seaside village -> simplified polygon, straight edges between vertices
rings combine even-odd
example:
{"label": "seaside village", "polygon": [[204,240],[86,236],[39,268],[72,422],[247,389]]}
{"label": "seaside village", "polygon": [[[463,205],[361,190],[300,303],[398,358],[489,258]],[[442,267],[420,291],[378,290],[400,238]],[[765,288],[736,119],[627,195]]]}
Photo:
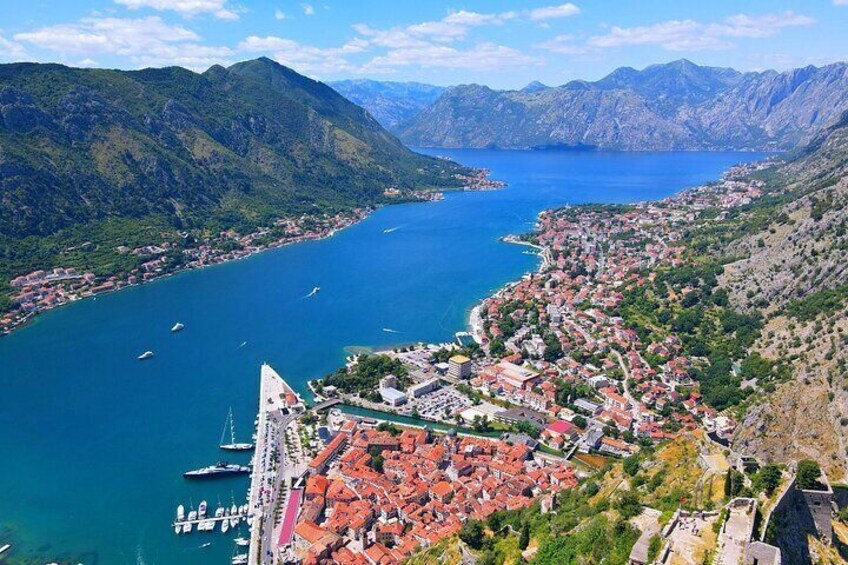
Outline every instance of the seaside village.
{"label": "seaside village", "polygon": [[[700,360],[684,357],[676,335],[646,343],[616,315],[624,286],[645,284],[657,267],[678,265],[682,251],[677,223],[690,221],[699,207],[740,205],[759,195],[759,187],[726,179],[720,184],[691,190],[665,201],[622,208],[569,208],[540,214],[537,232],[522,242],[539,249],[542,267],[482,302],[471,315],[471,331],[458,333],[455,343],[409,346],[381,353],[351,357],[345,369],[310,384],[316,404],[301,417],[286,416],[293,408],[280,399],[293,397],[290,389],[271,395],[265,379],[282,379],[264,366],[257,446],[260,468],[254,467],[250,512],[261,517],[260,527],[254,526],[249,555],[264,563],[393,564],[460,531],[468,520],[483,519],[497,511],[521,508],[539,501],[542,513],[554,510],[558,493],[574,487],[597,466],[699,429],[720,447],[737,423],[704,404],[690,370]],[[264,437],[273,421],[288,429],[272,432],[284,441],[270,444]],[[339,409],[339,403],[371,410],[357,413]]]}
{"label": "seaside village", "polygon": [[[131,259],[122,263],[133,265],[124,272],[101,275],[88,271],[80,272],[74,266],[61,266],[50,269],[39,269],[11,279],[10,307],[6,311],[0,310],[0,334],[7,333],[26,322],[38,313],[84,298],[143,283],[184,270],[204,267],[244,258],[265,250],[285,245],[328,237],[364,219],[374,208],[356,208],[333,215],[304,215],[293,218],[280,218],[271,225],[247,234],[241,234],[232,229],[222,231],[212,237],[199,240],[198,234],[170,231],[162,234],[162,240],[157,244],[134,247],[122,245],[109,252]],[[488,169],[477,169],[469,175],[456,174],[456,179],[465,183],[464,190],[474,191],[493,190],[503,186],[503,182],[490,179]],[[390,200],[401,199],[420,201],[442,200],[443,193],[428,191],[413,191],[390,187],[382,195]],[[102,254],[96,243],[87,241],[64,250],[61,254],[71,257],[80,253],[95,252]]]}
{"label": "seaside village", "polygon": [[[80,273],[75,267],[58,267],[48,270],[37,270],[14,278],[9,282],[12,288],[11,307],[7,312],[0,311],[0,333],[7,333],[39,313],[73,301],[145,282],[184,270],[203,267],[243,258],[264,250],[289,244],[328,237],[365,217],[370,209],[356,209],[351,212],[319,217],[309,216],[278,220],[273,227],[262,228],[248,235],[241,235],[233,230],[226,230],[205,242],[198,242],[187,232],[162,234],[166,238],[158,244],[135,247],[120,246],[113,250],[117,255],[131,258],[132,267],[127,272],[101,276],[91,272]],[[96,251],[96,243],[86,242],[77,247],[64,250],[64,254],[71,255],[77,252]]]}

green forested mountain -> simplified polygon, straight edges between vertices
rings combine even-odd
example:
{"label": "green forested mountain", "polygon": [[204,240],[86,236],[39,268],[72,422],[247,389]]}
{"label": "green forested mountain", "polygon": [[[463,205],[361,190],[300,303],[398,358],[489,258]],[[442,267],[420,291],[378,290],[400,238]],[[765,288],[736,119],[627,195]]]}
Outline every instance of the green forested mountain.
{"label": "green forested mountain", "polygon": [[128,72],[35,64],[0,65],[0,237],[48,236],[60,230],[112,218],[137,218],[154,215],[176,226],[199,226],[215,220],[224,225],[258,225],[272,216],[316,210],[334,210],[377,202],[386,187],[417,188],[452,185],[458,166],[410,152],[363,110],[324,85],[264,58],[224,68],[216,65],[201,75],[179,67]]}

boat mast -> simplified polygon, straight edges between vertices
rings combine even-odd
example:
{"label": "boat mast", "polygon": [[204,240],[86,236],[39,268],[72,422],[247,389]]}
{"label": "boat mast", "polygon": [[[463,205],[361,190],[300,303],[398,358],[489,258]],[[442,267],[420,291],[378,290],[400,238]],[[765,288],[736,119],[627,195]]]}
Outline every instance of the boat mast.
{"label": "boat mast", "polygon": [[228,425],[232,429],[232,411],[231,407],[230,407],[227,419],[225,421],[225,425],[223,429],[219,445],[221,446],[225,445],[224,440],[225,442],[225,437]]}

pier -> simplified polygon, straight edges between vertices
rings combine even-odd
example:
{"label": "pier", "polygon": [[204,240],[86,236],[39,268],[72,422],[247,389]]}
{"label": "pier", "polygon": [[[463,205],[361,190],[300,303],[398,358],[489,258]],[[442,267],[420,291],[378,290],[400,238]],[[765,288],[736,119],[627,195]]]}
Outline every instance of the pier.
{"label": "pier", "polygon": [[[263,364],[260,373],[260,393],[253,470],[248,498],[248,519],[251,526],[248,560],[249,565],[272,564],[280,562],[279,555],[290,548],[279,546],[289,540],[288,521],[284,520],[280,523],[275,523],[274,510],[284,503],[288,504],[293,498],[299,502],[299,494],[293,494],[292,488],[296,482],[306,471],[306,463],[296,456],[292,458],[287,455],[286,445],[288,441],[298,442],[297,428],[299,416],[306,410],[302,400],[270,365]],[[297,515],[298,508],[289,509],[285,512]],[[295,445],[293,450],[298,451],[300,446]]]}
{"label": "pier", "polygon": [[[180,527],[180,534],[184,533],[191,533],[195,531],[214,531],[217,527],[219,522],[228,521],[233,519],[237,519],[239,523],[247,519],[248,512],[246,511],[235,514],[224,515],[219,517],[213,516],[207,516],[203,518],[197,518],[193,520],[186,519],[181,521],[175,520],[172,524],[173,527]],[[202,523],[214,523],[214,527],[209,530],[197,530],[195,527]],[[183,530],[186,525],[190,525],[192,527],[186,532]]]}

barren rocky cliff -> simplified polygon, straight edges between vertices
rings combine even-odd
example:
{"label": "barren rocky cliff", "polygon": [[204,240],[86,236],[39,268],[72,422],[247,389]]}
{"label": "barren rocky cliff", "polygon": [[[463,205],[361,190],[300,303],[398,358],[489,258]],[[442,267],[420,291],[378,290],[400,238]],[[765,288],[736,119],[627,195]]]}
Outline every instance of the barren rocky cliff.
{"label": "barren rocky cliff", "polygon": [[844,480],[848,466],[848,311],[848,174],[848,120],[844,119],[822,134],[793,160],[775,170],[769,182],[775,190],[739,220],[755,227],[728,245],[725,254],[736,259],[727,265],[719,283],[728,290],[732,303],[744,311],[760,311],[767,320],[761,336],[754,348],[767,358],[789,360],[793,378],[773,389],[762,390],[763,396],[746,414],[732,441],[738,451],[773,461],[789,462],[807,458],[819,459],[833,479]]}

